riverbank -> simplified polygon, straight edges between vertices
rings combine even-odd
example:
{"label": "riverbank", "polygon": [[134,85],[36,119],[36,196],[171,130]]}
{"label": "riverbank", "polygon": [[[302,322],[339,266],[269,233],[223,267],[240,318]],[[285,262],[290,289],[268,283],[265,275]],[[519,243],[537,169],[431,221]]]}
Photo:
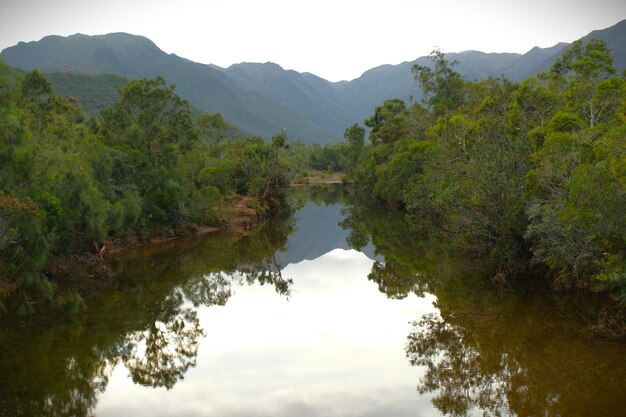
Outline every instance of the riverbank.
{"label": "riverbank", "polygon": [[253,229],[260,225],[263,215],[255,200],[248,196],[237,196],[228,203],[217,208],[219,227],[213,226],[188,223],[178,225],[171,233],[163,232],[153,234],[146,236],[136,234],[129,236],[108,238],[103,243],[95,243],[91,251],[55,257],[49,260],[44,269],[44,273],[48,278],[70,282],[92,279],[105,279],[114,277],[109,262],[110,257],[123,252],[145,246],[157,245],[176,240],[201,236],[223,230],[239,235],[246,236]]}
{"label": "riverbank", "polygon": [[342,184],[345,174],[346,173],[340,172],[312,171],[308,175],[298,178],[298,177],[292,181],[291,185],[296,187],[312,185]]}

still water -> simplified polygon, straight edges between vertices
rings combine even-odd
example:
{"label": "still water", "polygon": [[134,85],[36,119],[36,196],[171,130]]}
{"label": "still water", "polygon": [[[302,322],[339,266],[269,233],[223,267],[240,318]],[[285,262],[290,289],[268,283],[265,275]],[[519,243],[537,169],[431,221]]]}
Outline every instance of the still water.
{"label": "still water", "polygon": [[545,416],[626,416],[626,346],[592,337],[588,329],[597,313],[595,301],[519,290],[490,288],[472,263],[450,261],[409,232],[401,217],[345,202],[336,188],[317,189],[300,198],[300,209],[291,217],[279,220],[244,237],[220,234],[172,242],[126,253],[114,259],[115,278],[84,289],[89,310],[72,320],[53,317],[3,323],[0,333],[0,416],[471,416],[494,415]]}

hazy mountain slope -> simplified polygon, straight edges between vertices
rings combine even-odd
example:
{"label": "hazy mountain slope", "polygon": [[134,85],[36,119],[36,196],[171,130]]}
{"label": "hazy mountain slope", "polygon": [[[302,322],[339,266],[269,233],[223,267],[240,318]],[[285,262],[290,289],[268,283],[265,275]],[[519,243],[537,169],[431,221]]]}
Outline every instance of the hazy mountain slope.
{"label": "hazy mountain slope", "polygon": [[618,73],[621,73],[626,67],[626,20],[624,20],[606,29],[599,30],[595,30],[582,38],[585,42],[592,38],[600,39],[606,42],[609,48],[611,48],[614,59],[614,65]]}
{"label": "hazy mountain slope", "polygon": [[[428,59],[422,57],[412,61],[394,65],[384,65],[366,71],[360,78],[347,82],[337,83],[337,88],[345,94],[350,105],[362,120],[372,114],[374,107],[381,104],[384,100],[397,97],[408,102],[411,98],[421,100],[422,94],[411,73],[412,65],[431,65]],[[445,54],[448,59],[459,61],[456,70],[467,79],[484,79],[490,76],[503,76],[514,81],[521,81],[542,71],[549,70],[552,64],[570,44],[562,42],[551,47],[545,48],[536,47],[524,54],[504,53],[487,53],[472,51]],[[620,72],[626,68],[626,20],[609,28],[592,32],[583,38],[584,42],[593,37],[604,40],[612,50],[615,68]]]}
{"label": "hazy mountain slope", "polygon": [[120,33],[99,36],[73,35],[68,37],[48,36],[37,42],[22,43],[2,51],[0,57],[10,65],[25,70],[39,69],[45,72],[73,71],[90,74],[109,73],[133,79],[161,75],[170,83],[175,84],[177,93],[201,110],[212,113],[221,112],[225,119],[245,130],[268,138],[286,128],[292,139],[300,139],[307,142],[325,142],[338,139],[342,136],[328,130],[325,125],[312,121],[298,109],[278,103],[252,90],[243,88],[228,75],[212,66],[196,63],[162,51],[148,38]]}
{"label": "hazy mountain slope", "polygon": [[570,44],[562,42],[550,48],[544,48],[534,47],[509,66],[502,71],[503,75],[514,81],[521,81],[539,72],[547,70],[550,68],[556,59]]}
{"label": "hazy mountain slope", "polygon": [[[381,104],[386,99],[398,97],[407,102],[412,99],[418,101],[422,99],[422,93],[417,82],[414,78],[411,70],[414,65],[431,66],[431,61],[424,56],[411,62],[406,62],[396,65],[383,65],[367,71],[359,78],[349,82],[342,83],[337,86],[347,97],[350,104],[362,120],[367,116],[371,115],[374,107]],[[494,53],[490,54],[476,51],[468,51],[460,53],[450,53],[445,55],[448,60],[455,60],[459,63],[455,68],[461,75],[468,79],[483,79],[493,76],[506,75],[507,68],[515,68],[514,64],[520,61],[521,55],[509,53],[498,54]]]}
{"label": "hazy mountain slope", "polygon": [[240,63],[223,70],[244,89],[254,91],[268,98],[280,106],[288,108],[302,120],[307,120],[319,126],[323,126],[329,131],[334,133],[336,137],[340,138],[346,126],[355,116],[350,108],[329,82],[309,74],[303,74],[290,70],[285,70],[275,63]]}
{"label": "hazy mountain slope", "polygon": [[478,51],[465,51],[458,53],[451,53],[446,55],[449,59],[458,61],[457,71],[468,80],[481,80],[493,76],[498,76],[503,75],[505,69],[520,59],[520,54],[510,53],[486,53]]}
{"label": "hazy mountain slope", "polygon": [[[225,68],[197,63],[162,51],[148,38],[121,33],[98,36],[74,35],[68,37],[48,36],[37,42],[22,43],[2,51],[0,57],[12,66],[24,70],[38,68],[46,72],[74,72],[90,74],[115,74],[129,79],[162,76],[170,83],[176,84],[176,92],[200,110],[212,113],[220,112],[226,120],[251,133],[267,138],[285,129],[290,139],[321,143],[340,141],[346,127],[356,122],[362,123],[384,100],[398,97],[406,101],[422,99],[421,91],[411,72],[414,64],[429,65],[430,61],[425,57],[395,65],[383,65],[369,70],[356,80],[333,83],[311,74],[285,70],[276,64],[241,63]],[[514,81],[520,81],[541,71],[547,70],[569,44],[560,43],[550,48],[536,47],[524,54],[469,51],[445,54],[447,58],[458,61],[457,69],[465,78],[478,80],[493,76],[504,76]],[[606,41],[613,52],[616,68],[620,73],[626,66],[626,20],[609,28],[592,32],[584,40],[594,37]],[[60,76],[56,79],[54,88],[59,88]]]}
{"label": "hazy mountain slope", "polygon": [[[382,104],[384,100],[392,98],[400,98],[408,102],[413,95],[417,100],[421,99],[421,92],[418,85],[414,80],[411,71],[412,63],[405,62],[397,65],[385,65],[373,68],[364,73],[358,78],[348,82],[338,83],[337,87],[345,96],[347,101],[358,117],[357,120],[362,123],[364,119],[372,114],[375,107]],[[426,62],[424,57],[422,61]]]}

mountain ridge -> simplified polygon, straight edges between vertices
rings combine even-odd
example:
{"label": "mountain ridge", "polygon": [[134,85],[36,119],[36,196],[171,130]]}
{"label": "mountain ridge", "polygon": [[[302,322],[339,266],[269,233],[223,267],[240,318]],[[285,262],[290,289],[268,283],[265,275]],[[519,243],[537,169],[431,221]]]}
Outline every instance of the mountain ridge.
{"label": "mountain ridge", "polygon": [[[0,57],[9,65],[26,71],[38,69],[45,73],[70,72],[89,74],[111,74],[130,79],[164,77],[169,84],[175,84],[177,93],[199,109],[211,113],[220,112],[229,122],[248,132],[267,138],[283,130],[287,132],[290,139],[311,143],[327,143],[341,140],[345,128],[356,122],[361,122],[373,112],[374,108],[387,99],[421,100],[422,94],[410,70],[414,64],[429,65],[431,61],[424,57],[394,65],[384,64],[367,70],[359,77],[349,81],[332,82],[312,74],[283,69],[280,65],[272,62],[259,63],[243,62],[224,68],[211,64],[198,63],[171,53],[166,53],[147,37],[119,32],[105,35],[74,34],[66,37],[51,35],[34,42],[21,42],[0,52]],[[489,53],[471,50],[446,54],[447,59],[459,61],[456,70],[464,77],[477,80],[501,75],[514,81],[520,81],[541,71],[548,69],[569,44],[561,42],[547,48],[535,47],[523,54],[511,53]],[[621,72],[626,66],[626,19],[608,28],[594,31],[581,39],[586,40],[592,37],[604,40],[612,48],[616,69]]]}

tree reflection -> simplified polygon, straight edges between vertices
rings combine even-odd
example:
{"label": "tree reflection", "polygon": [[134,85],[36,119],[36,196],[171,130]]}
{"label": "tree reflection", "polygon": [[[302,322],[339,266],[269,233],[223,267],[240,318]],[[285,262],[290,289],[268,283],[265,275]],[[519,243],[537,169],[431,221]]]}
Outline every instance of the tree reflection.
{"label": "tree reflection", "polygon": [[195,309],[181,307],[183,300],[182,294],[176,293],[167,297],[162,304],[162,309],[156,312],[153,320],[148,329],[131,333],[126,337],[123,360],[134,382],[146,386],[171,388],[183,377],[189,367],[195,366],[200,339],[205,333],[201,326]]}
{"label": "tree reflection", "polygon": [[126,366],[133,381],[144,386],[172,388],[196,362],[199,346],[205,333],[200,324],[196,307],[224,305],[232,295],[233,285],[273,285],[279,295],[289,296],[292,281],[283,278],[273,256],[275,251],[283,247],[292,228],[291,220],[285,219],[274,223],[270,229],[260,229],[246,237],[220,234],[199,239],[175,241],[128,252],[114,260],[115,280],[95,284],[98,290],[83,294],[89,308],[82,315],[69,319],[62,317],[34,317],[26,320],[4,321],[0,324],[0,416],[88,416],[95,407],[99,396],[106,388],[113,368],[120,363]]}
{"label": "tree reflection", "polygon": [[406,352],[411,365],[425,366],[427,371],[417,387],[420,394],[436,391],[437,395],[432,400],[434,405],[445,415],[458,416],[468,416],[474,407],[479,407],[489,415],[499,416],[508,414],[509,407],[506,397],[507,387],[506,380],[501,380],[494,374],[483,373],[481,367],[481,355],[462,334],[459,330],[436,314],[429,314],[413,324],[414,328],[408,337]]}
{"label": "tree reflection", "polygon": [[418,295],[428,292],[435,296],[438,313],[425,316],[415,322],[407,339],[406,355],[410,363],[423,369],[424,373],[417,385],[418,394],[433,394],[432,402],[444,415],[461,416],[481,414],[487,416],[623,416],[625,371],[624,346],[590,338],[587,324],[597,322],[598,306],[603,302],[587,294],[583,297],[542,293],[540,281],[527,286],[528,276],[502,290],[494,289],[488,282],[493,270],[479,260],[445,250],[445,245],[436,241],[438,235],[425,226],[419,229],[409,227],[403,215],[378,208],[357,200],[343,210],[345,218],[341,225],[350,231],[348,243],[357,250],[372,242],[377,257],[368,276],[390,298],[403,298],[412,292]]}
{"label": "tree reflection", "polygon": [[[222,271],[199,274],[189,277],[160,302],[146,328],[129,334],[125,342],[123,360],[134,382],[146,386],[171,388],[182,379],[189,368],[195,366],[200,340],[206,335],[199,322],[196,308],[200,306],[225,305],[232,294],[232,284],[245,285],[273,285],[280,295],[289,296],[292,280],[284,279],[274,256],[275,250],[267,234],[263,231],[249,240],[250,245],[255,243],[265,247],[267,256],[257,258],[252,264],[237,266],[233,272]],[[190,303],[194,308],[189,307]]]}
{"label": "tree reflection", "polygon": [[424,373],[417,386],[419,394],[434,393],[433,403],[444,415],[457,416],[471,415],[478,409],[486,416],[520,415],[566,416],[586,416],[591,415],[618,416],[623,414],[623,382],[626,378],[626,369],[623,365],[623,346],[589,338],[584,332],[584,324],[579,320],[584,311],[573,303],[538,295],[531,296],[512,293],[504,294],[483,289],[473,291],[471,279],[464,285],[455,280],[456,291],[444,284],[437,293],[439,313],[427,315],[413,323],[413,328],[407,338],[406,355],[412,365],[423,367]]}
{"label": "tree reflection", "polygon": [[186,298],[196,307],[202,305],[206,306],[215,305],[221,306],[225,304],[232,294],[230,277],[220,271],[202,275],[198,275],[189,279],[182,285],[181,290]]}
{"label": "tree reflection", "polygon": [[409,293],[413,293],[419,296],[423,296],[427,289],[427,284],[421,273],[414,272],[402,265],[391,259],[384,262],[379,261],[375,261],[372,266],[372,270],[368,275],[368,279],[378,284],[378,290],[384,293],[390,298],[395,299],[402,299],[407,297]]}
{"label": "tree reflection", "polygon": [[[81,323],[59,323],[54,329],[40,322],[26,328],[18,322],[4,320],[0,328],[0,415],[20,417],[41,416],[85,416],[95,406],[99,395],[106,387],[116,361],[95,346],[88,348],[81,346],[77,343],[83,332]],[[72,352],[65,352],[69,345],[73,347]],[[10,349],[16,349],[19,354]]]}
{"label": "tree reflection", "polygon": [[422,297],[429,287],[428,276],[422,273],[427,265],[432,262],[424,251],[424,241],[416,238],[411,232],[402,213],[386,210],[355,200],[352,204],[345,207],[342,211],[344,219],[339,226],[350,231],[346,242],[354,249],[360,250],[371,241],[375,248],[375,254],[384,258],[384,260],[375,260],[371,271],[368,275],[368,279],[376,283],[381,292],[394,299],[402,299],[413,293]]}

